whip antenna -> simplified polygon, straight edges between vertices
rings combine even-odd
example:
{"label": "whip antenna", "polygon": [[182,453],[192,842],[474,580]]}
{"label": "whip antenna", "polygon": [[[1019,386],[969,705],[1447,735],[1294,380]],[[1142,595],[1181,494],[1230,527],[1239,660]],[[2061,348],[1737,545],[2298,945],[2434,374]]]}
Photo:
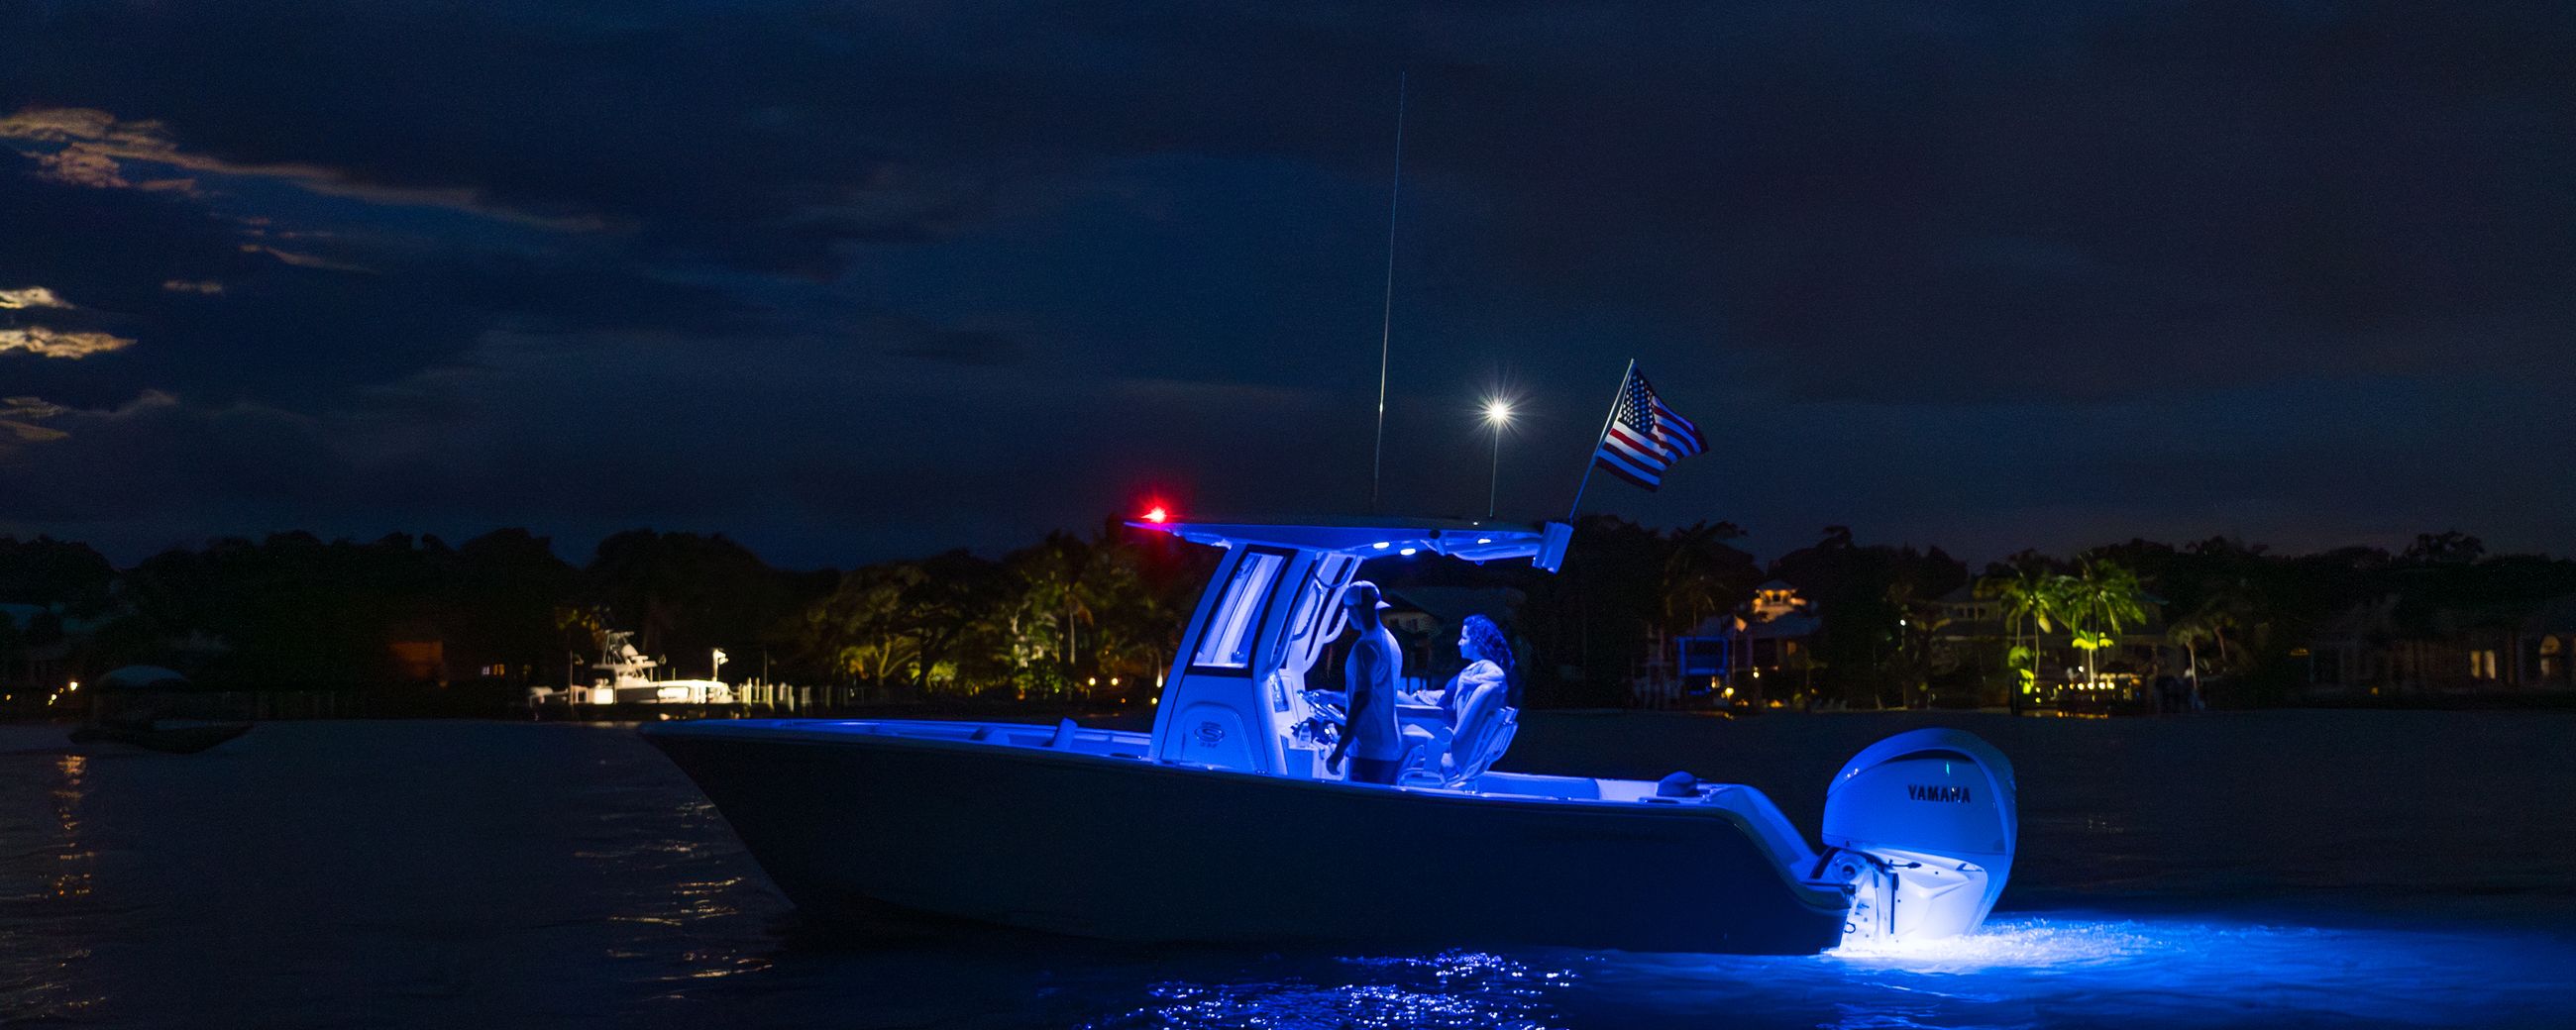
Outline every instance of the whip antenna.
{"label": "whip antenna", "polygon": [[1394,175],[1391,193],[1386,269],[1382,313],[1381,372],[1376,413],[1376,429],[1370,509],[1373,514],[1379,510],[1383,455],[1384,429],[1391,337],[1392,281],[1395,269],[1397,214],[1400,202],[1403,132],[1408,73],[1399,71],[1399,102],[1396,122]]}

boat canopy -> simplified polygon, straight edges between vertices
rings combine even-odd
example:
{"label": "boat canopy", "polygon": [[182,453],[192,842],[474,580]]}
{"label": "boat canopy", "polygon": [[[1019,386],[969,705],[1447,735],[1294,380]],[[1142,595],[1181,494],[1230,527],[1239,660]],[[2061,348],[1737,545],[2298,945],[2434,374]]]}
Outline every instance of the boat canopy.
{"label": "boat canopy", "polygon": [[1128,524],[1221,549],[1222,556],[1182,637],[1159,698],[1152,756],[1159,760],[1305,779],[1321,778],[1326,744],[1316,734],[1316,703],[1306,696],[1307,674],[1344,630],[1348,612],[1336,601],[1367,560],[1438,554],[1478,563],[1526,557],[1542,571],[1556,571],[1572,532],[1566,522],[1541,525],[1373,518],[1287,523],[1240,521],[1177,522],[1140,520]]}
{"label": "boat canopy", "polygon": [[1296,523],[1128,521],[1132,527],[1163,532],[1193,542],[1217,546],[1256,545],[1360,558],[1407,556],[1428,552],[1480,563],[1529,557],[1539,569],[1553,572],[1561,563],[1571,528],[1561,522],[1537,526],[1499,522],[1382,518],[1344,521],[1324,520]]}

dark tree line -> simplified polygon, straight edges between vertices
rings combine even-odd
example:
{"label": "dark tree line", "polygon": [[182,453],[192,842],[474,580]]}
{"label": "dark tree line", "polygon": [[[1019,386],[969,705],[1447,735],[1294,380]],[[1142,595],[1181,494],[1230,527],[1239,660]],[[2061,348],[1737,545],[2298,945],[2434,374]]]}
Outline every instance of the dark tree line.
{"label": "dark tree line", "polygon": [[0,679],[23,677],[39,654],[72,679],[133,663],[172,667],[207,689],[343,689],[399,683],[419,672],[399,657],[403,642],[435,641],[449,680],[490,679],[518,685],[590,678],[603,631],[623,631],[677,675],[707,675],[713,648],[730,652],[725,676],[797,683],[878,683],[941,693],[1058,697],[1134,692],[1166,666],[1211,557],[1203,549],[1108,526],[1089,538],[1061,533],[993,560],[961,551],[840,571],[780,571],[726,536],[632,530],[607,538],[579,568],[557,557],[546,538],[507,528],[452,546],[434,536],[326,542],[303,532],[215,540],[199,548],[167,550],[121,572],[83,543],[0,538],[0,600],[34,609],[29,619],[0,622]]}
{"label": "dark tree line", "polygon": [[[683,675],[704,675],[711,647],[730,651],[729,679],[766,674],[775,683],[869,683],[932,694],[1099,699],[1147,692],[1168,665],[1215,552],[1111,523],[1088,535],[1061,533],[995,558],[958,551],[846,570],[780,571],[726,536],[632,530],[606,539],[580,567],[562,560],[546,538],[507,528],[452,546],[434,536],[328,541],[296,532],[169,550],[122,571],[79,542],[0,538],[0,597],[16,614],[0,623],[0,680],[26,679],[39,659],[76,677],[135,662],[173,667],[210,689],[350,689],[398,684],[407,673],[390,644],[408,639],[440,642],[451,679],[557,684],[594,656],[597,630],[624,630]],[[1657,649],[1741,608],[1763,581],[1783,578],[1815,605],[1823,627],[1803,657],[1805,678],[1820,695],[1876,704],[1914,703],[1928,690],[2001,690],[2017,662],[2010,639],[1965,659],[1932,646],[1943,629],[1936,600],[1972,582],[1968,566],[1938,549],[1860,543],[1842,526],[1766,564],[1734,545],[1741,532],[1723,521],[1660,531],[1604,515],[1581,520],[1562,574],[1545,575],[1513,561],[1482,567],[1434,558],[1372,563],[1366,573],[1387,587],[1460,586],[1511,592],[1521,602],[1510,620],[1531,704],[1618,705]],[[2482,620],[2511,620],[2548,599],[2576,595],[2576,562],[2526,555],[2489,555],[2473,536],[2429,533],[2399,552],[2358,547],[2294,556],[2218,538],[2177,547],[2138,539],[2059,558],[2026,552],[1983,569],[1979,589],[1991,597],[2027,589],[2032,611],[2073,611],[2045,593],[2087,583],[2097,616],[2123,590],[2204,668],[2247,684],[2247,700],[2286,699],[2305,643],[2326,625],[2366,610],[2380,636],[2439,635]]]}
{"label": "dark tree line", "polygon": [[882,563],[853,570],[789,629],[802,660],[834,679],[905,685],[926,693],[1048,698],[1133,696],[1147,690],[1172,660],[1181,628],[1213,563],[1213,553],[1158,534],[1139,533],[1110,523],[1088,539],[1061,532],[995,560],[956,550],[921,560]]}
{"label": "dark tree line", "polygon": [[391,535],[371,542],[326,541],[302,532],[214,540],[200,548],[167,550],[121,572],[83,543],[0,539],[0,598],[43,609],[56,632],[0,641],[0,676],[31,655],[62,650],[60,626],[84,627],[74,649],[57,660],[75,674],[91,674],[133,663],[180,669],[202,687],[226,689],[343,689],[398,683],[406,674],[391,645],[400,641],[437,641],[453,679],[483,676],[523,683],[559,680],[574,653],[593,649],[593,626],[639,629],[646,646],[679,656],[707,646],[757,644],[769,628],[830,587],[833,575],[773,571],[747,550],[723,537],[634,530],[607,539],[587,567],[576,568],[555,555],[548,539],[505,528],[453,546],[434,536]]}
{"label": "dark tree line", "polygon": [[1538,657],[1525,665],[1533,700],[1552,705],[1619,705],[1658,648],[1746,605],[1763,582],[1783,579],[1814,607],[1822,628],[1798,659],[1803,684],[1815,697],[1865,705],[1921,704],[1938,695],[1948,703],[2004,704],[2034,659],[2038,637],[2003,636],[1962,649],[1939,601],[1970,585],[1990,600],[2026,583],[2032,608],[2048,618],[2046,637],[2072,646],[2096,670],[2119,660],[2111,643],[2123,633],[2155,626],[2205,674],[2229,682],[2228,704],[2276,704],[2293,700],[2311,674],[2309,643],[2361,619],[2372,642],[2442,639],[2471,628],[2515,626],[2552,599],[2576,599],[2576,561],[2533,555],[2489,555],[2477,538],[2456,532],[2425,534],[2398,551],[2357,546],[2295,556],[2219,537],[2177,546],[2138,539],[2056,557],[2027,551],[1975,570],[1937,547],[1859,543],[1847,527],[1825,527],[1816,542],[1764,563],[1734,545],[1742,531],[1723,521],[1658,531],[1606,515],[1581,521],[1562,574],[1549,577],[1523,568],[1467,569],[1446,563],[1381,579],[1512,587],[1527,594],[1515,631]]}
{"label": "dark tree line", "polygon": [[1907,683],[1920,683],[1929,659],[1921,608],[1967,581],[1966,567],[1937,548],[1922,552],[1910,546],[1859,545],[1846,527],[1827,527],[1819,541],[1765,564],[1732,543],[1744,534],[1730,522],[1703,523],[1661,532],[1610,516],[1590,516],[1579,524],[1561,576],[1525,574],[1531,599],[1524,630],[1550,659],[1531,683],[1535,694],[1564,705],[1626,704],[1629,682],[1647,667],[1650,652],[1746,605],[1761,582],[1784,578],[1816,606],[1824,626],[1811,656],[1816,685],[1837,695],[1898,697]]}

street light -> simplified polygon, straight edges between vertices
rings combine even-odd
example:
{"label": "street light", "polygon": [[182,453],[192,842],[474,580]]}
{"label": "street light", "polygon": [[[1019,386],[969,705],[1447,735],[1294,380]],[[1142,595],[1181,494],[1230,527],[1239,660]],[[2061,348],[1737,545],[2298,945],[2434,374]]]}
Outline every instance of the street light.
{"label": "street light", "polygon": [[1484,419],[1489,426],[1493,435],[1492,452],[1489,473],[1489,502],[1488,519],[1494,518],[1498,491],[1499,451],[1500,437],[1514,414],[1507,398],[1496,397],[1487,399],[1483,412]]}

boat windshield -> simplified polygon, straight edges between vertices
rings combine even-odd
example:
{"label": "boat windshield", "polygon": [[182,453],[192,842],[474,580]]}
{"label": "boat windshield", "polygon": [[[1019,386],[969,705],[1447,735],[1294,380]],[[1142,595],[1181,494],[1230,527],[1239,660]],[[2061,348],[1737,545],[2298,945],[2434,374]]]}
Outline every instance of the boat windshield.
{"label": "boat windshield", "polygon": [[1264,551],[1251,551],[1240,561],[1212,613],[1192,659],[1193,666],[1241,670],[1250,664],[1263,601],[1269,596],[1270,588],[1286,560],[1286,555]]}

